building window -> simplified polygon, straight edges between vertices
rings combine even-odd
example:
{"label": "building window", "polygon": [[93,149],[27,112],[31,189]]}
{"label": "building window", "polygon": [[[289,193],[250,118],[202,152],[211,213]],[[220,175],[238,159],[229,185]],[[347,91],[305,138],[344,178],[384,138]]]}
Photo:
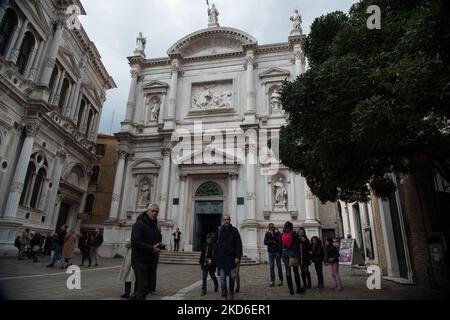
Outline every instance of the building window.
{"label": "building window", "polygon": [[322,229],[322,239],[334,238],[336,234],[335,231],[335,229]]}
{"label": "building window", "polygon": [[97,144],[96,147],[96,154],[102,156],[104,156],[106,151],[106,145],[104,144]]}
{"label": "building window", "polygon": [[46,176],[46,170],[43,168],[41,168],[38,173],[35,180],[33,191],[30,203],[30,207],[33,208],[38,208],[39,204],[39,200],[42,192],[43,187],[43,183]]}
{"label": "building window", "polygon": [[98,184],[100,170],[99,166],[94,166],[92,170],[91,180],[90,183],[94,184]]}
{"label": "building window", "polygon": [[35,39],[32,33],[28,31],[28,32],[25,33],[25,36],[20,47],[19,53],[17,61],[17,65],[19,72],[19,73],[24,74],[26,68],[30,58],[33,48],[35,45]]}
{"label": "building window", "polygon": [[89,194],[86,201],[85,208],[84,212],[90,214],[94,213],[93,212],[94,204],[94,196],[93,194]]}
{"label": "building window", "polygon": [[55,84],[59,71],[57,66],[55,64],[55,66],[52,73],[49,84],[49,88],[53,94]]}
{"label": "building window", "polygon": [[80,128],[82,120],[82,119],[86,105],[86,103],[83,98],[83,101],[82,99],[81,104],[78,112],[77,127]]}
{"label": "building window", "polygon": [[25,199],[29,189],[30,189],[31,180],[36,169],[36,167],[34,163],[32,162],[30,162],[28,167],[24,184],[24,187],[22,191],[20,201],[20,205],[24,205],[25,203]]}
{"label": "building window", "polygon": [[60,99],[58,103],[58,105],[61,110],[64,108],[64,104],[66,99],[69,88],[69,81],[66,77],[63,82],[62,89],[61,87]]}
{"label": "building window", "polygon": [[8,9],[1,23],[0,28],[0,54],[4,56],[7,52],[6,51],[8,46],[10,42],[15,29],[17,27],[18,23],[18,18],[14,11],[10,9]]}
{"label": "building window", "polygon": [[85,133],[87,137],[88,136],[89,136],[90,131],[90,127],[92,123],[93,117],[93,112],[91,109],[89,112],[87,124]]}

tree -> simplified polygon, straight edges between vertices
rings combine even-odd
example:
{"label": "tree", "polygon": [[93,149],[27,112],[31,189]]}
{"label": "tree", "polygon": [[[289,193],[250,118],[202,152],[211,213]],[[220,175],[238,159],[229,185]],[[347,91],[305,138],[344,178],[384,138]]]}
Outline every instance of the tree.
{"label": "tree", "polygon": [[[377,196],[385,198],[396,189],[388,174],[413,172],[417,163],[427,158],[440,175],[450,182],[449,158],[450,153],[450,21],[446,15],[449,6],[446,1],[426,0],[399,1],[395,0],[363,0],[353,5],[348,14],[334,12],[318,18],[314,21],[305,43],[305,53],[311,67],[294,81],[284,83],[281,92],[281,101],[288,118],[288,125],[281,130],[280,141],[280,158],[285,165],[304,176],[313,193],[322,201],[367,201],[370,194],[368,184]],[[369,30],[367,26],[367,7],[375,4],[381,8],[381,29]]]}

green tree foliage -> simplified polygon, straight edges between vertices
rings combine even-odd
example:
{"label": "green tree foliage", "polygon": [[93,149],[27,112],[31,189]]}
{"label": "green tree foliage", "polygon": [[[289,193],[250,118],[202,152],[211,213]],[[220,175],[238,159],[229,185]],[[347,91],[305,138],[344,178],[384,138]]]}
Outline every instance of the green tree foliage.
{"label": "green tree foliage", "polygon": [[[449,6],[446,0],[411,0],[407,1],[389,0],[363,0],[353,5],[348,14],[334,12],[318,18],[313,23],[305,44],[305,52],[311,67],[294,81],[284,83],[281,94],[281,100],[289,121],[287,126],[281,130],[280,153],[282,162],[293,170],[303,175],[314,193],[324,202],[340,199],[346,201],[367,201],[369,194],[368,183],[378,197],[387,197],[396,187],[387,177],[389,173],[410,173],[418,159],[428,158],[442,176],[450,181],[449,159],[450,154],[450,20],[447,16]],[[367,29],[367,7],[371,5],[378,5],[381,10],[381,29]]]}

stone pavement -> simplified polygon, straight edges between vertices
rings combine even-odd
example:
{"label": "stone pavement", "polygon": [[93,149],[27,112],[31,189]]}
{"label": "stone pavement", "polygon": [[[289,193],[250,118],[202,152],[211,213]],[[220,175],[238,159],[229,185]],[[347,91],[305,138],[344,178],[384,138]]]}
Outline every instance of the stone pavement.
{"label": "stone pavement", "polygon": [[[81,267],[81,290],[67,290],[66,282],[69,276],[66,272],[58,267],[50,268],[45,267],[48,263],[48,258],[41,258],[39,263],[34,263],[30,260],[18,260],[14,258],[0,258],[0,293],[4,299],[27,300],[118,300],[123,290],[123,284],[118,282],[118,276],[122,259],[101,259],[99,267]],[[312,288],[304,294],[289,295],[287,286],[270,288],[268,285],[269,273],[268,265],[241,266],[241,292],[236,295],[236,300],[332,300],[340,299],[363,300],[381,299],[385,300],[402,299],[445,299],[444,294],[426,289],[415,285],[402,285],[382,279],[381,290],[369,290],[366,286],[367,275],[364,270],[356,270],[352,273],[350,268],[346,266],[341,266],[341,275],[344,287],[344,291],[338,292],[332,290],[332,278],[328,267],[324,267],[325,289]],[[220,291],[214,294],[211,280],[208,278],[208,295],[201,297],[201,273],[200,266],[159,264],[158,272],[157,295],[149,296],[149,300],[159,299],[182,300],[211,300],[220,299]],[[313,286],[317,284],[314,267],[312,265],[311,270]],[[80,264],[81,258],[77,255],[73,264]]]}

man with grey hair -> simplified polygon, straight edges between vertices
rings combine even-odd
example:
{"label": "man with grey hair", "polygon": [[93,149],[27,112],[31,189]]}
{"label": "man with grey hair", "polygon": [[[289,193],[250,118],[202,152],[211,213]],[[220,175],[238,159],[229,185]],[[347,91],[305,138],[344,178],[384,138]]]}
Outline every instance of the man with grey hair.
{"label": "man with grey hair", "polygon": [[146,296],[156,287],[156,271],[158,256],[161,249],[162,234],[158,223],[157,218],[159,211],[159,206],[155,204],[150,204],[146,212],[139,215],[132,229],[131,238],[132,253],[131,258],[131,262],[136,278],[136,293],[129,298],[136,300],[145,300]]}
{"label": "man with grey hair", "polygon": [[[240,263],[242,255],[242,243],[239,231],[235,227],[231,225],[231,219],[229,215],[224,215],[223,220],[223,225],[219,228],[216,249],[216,254],[217,266],[221,279],[222,298],[233,300],[234,298],[234,287],[236,275],[236,270]],[[229,278],[229,293],[227,287],[227,275]]]}

